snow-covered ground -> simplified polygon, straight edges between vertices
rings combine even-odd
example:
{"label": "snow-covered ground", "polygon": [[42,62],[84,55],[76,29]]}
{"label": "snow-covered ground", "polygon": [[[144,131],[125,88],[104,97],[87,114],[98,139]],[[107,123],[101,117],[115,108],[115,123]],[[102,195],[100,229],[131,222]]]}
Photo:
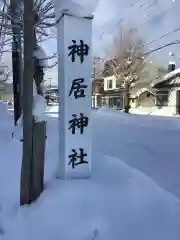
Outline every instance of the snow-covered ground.
{"label": "snow-covered ground", "polygon": [[175,116],[176,109],[174,108],[169,107],[165,107],[159,108],[155,106],[156,107],[139,107],[130,109],[130,112],[134,114],[144,115],[148,115],[163,116]]}
{"label": "snow-covered ground", "polygon": [[45,189],[39,200],[30,206],[19,208],[19,190],[21,155],[21,143],[17,140],[11,138],[12,126],[12,116],[4,111],[4,114],[0,109],[0,147],[1,151],[0,168],[0,239],[7,240],[94,240],[180,240],[180,235],[179,221],[180,217],[180,153],[179,149],[180,135],[180,118],[133,115],[127,115],[118,111],[102,109],[92,112],[93,131],[92,136],[92,159],[93,167],[91,180],[72,180],[64,181],[55,179],[54,175],[58,159],[57,150],[58,146],[57,115],[57,107],[48,111],[47,117],[48,121],[48,132],[45,175]]}

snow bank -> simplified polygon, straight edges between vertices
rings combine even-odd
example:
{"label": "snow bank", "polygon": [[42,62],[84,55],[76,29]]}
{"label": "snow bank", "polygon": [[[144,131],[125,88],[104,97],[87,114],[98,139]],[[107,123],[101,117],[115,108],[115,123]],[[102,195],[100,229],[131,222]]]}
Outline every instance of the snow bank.
{"label": "snow bank", "polygon": [[7,115],[7,106],[6,102],[0,100],[0,115],[1,119],[4,115]]}
{"label": "snow bank", "polygon": [[136,107],[138,108],[134,108],[130,109],[130,113],[135,114],[145,115],[149,115],[152,111],[152,108]]}
{"label": "snow bank", "polygon": [[130,113],[134,114],[143,115],[149,115],[164,116],[175,116],[174,111],[174,109],[172,109],[169,107],[163,107],[160,109],[156,107],[147,108],[143,107],[136,107],[138,108],[134,108],[130,109]]}
{"label": "snow bank", "polygon": [[[47,143],[45,177],[45,189],[39,200],[34,204],[28,207],[19,208],[19,189],[21,158],[21,145],[18,141],[9,139],[7,134],[11,131],[8,122],[4,117],[4,127],[0,127],[0,139],[4,144],[1,150],[0,171],[0,224],[4,230],[4,235],[0,235],[0,239],[9,240],[15,239],[20,240],[51,240],[71,240],[90,240],[94,239],[101,240],[162,240],[179,240],[180,236],[179,220],[180,216],[180,196],[178,199],[178,186],[180,190],[180,167],[178,151],[179,147],[179,129],[176,124],[178,119],[153,116],[141,116],[122,113],[114,110],[101,109],[92,112],[93,129],[92,136],[92,160],[93,168],[91,180],[71,180],[65,181],[55,180],[54,175],[58,159],[58,123],[57,118],[49,118],[47,128]],[[6,133],[4,137],[1,132]]]}
{"label": "snow bank", "polygon": [[[11,114],[8,112],[8,108],[7,104],[4,101],[0,101],[0,141],[4,139],[3,138],[2,136],[6,137],[7,133],[9,133],[10,128],[12,130],[13,122],[12,123],[13,118]],[[10,127],[9,129],[8,127],[9,125]]]}
{"label": "snow bank", "polygon": [[153,110],[150,114],[150,115],[165,116],[175,116],[175,114],[173,110],[174,110],[174,108],[172,109],[169,107],[164,107],[160,109],[157,109],[157,108]]}
{"label": "snow bank", "polygon": [[180,232],[179,226],[180,208],[180,201],[160,188],[144,175],[128,167],[118,159],[102,155],[94,154],[93,176],[91,180],[63,181],[56,180],[47,184],[46,189],[40,199],[33,205],[28,208],[21,209],[17,209],[16,214],[11,214],[11,218],[7,220],[5,226],[8,230],[5,235],[5,239],[24,239],[28,240],[35,239],[42,239],[47,240],[52,239],[56,240],[60,239],[67,240],[72,239],[77,240],[92,239],[95,231],[97,235],[97,239],[108,240],[118,240],[121,238],[124,240],[132,240],[136,239],[143,240],[157,240],[161,239],[166,240],[172,239],[179,240]]}
{"label": "snow bank", "polygon": [[[21,152],[21,143],[13,138],[12,137],[12,133],[14,129],[13,122],[13,115],[8,112],[6,107],[0,104],[0,119],[1,117],[0,124],[0,159],[0,226],[1,224],[1,220],[2,208],[6,207],[7,205],[7,209],[17,203],[17,200],[19,196],[19,181],[20,177],[19,172],[20,172]],[[1,233],[0,235],[0,240],[1,238]]]}

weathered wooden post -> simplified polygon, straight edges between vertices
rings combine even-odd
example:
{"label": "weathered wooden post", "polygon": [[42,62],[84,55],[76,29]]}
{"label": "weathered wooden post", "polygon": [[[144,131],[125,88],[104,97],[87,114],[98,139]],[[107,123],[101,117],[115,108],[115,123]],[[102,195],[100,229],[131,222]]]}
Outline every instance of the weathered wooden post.
{"label": "weathered wooden post", "polygon": [[32,178],[32,193],[31,200],[34,201],[39,197],[42,192],[44,188],[44,166],[45,152],[46,132],[46,122],[44,121],[40,121],[42,122],[34,122],[33,127],[33,159]]}
{"label": "weathered wooden post", "polygon": [[[46,121],[43,119],[34,119],[33,126],[33,154],[32,175],[32,201],[34,201],[39,197],[43,190],[44,186],[44,164],[45,158],[46,128]],[[43,70],[43,66],[40,65],[41,60],[40,62],[36,57],[34,64],[34,80],[36,84],[36,89],[37,93],[36,97],[41,98],[41,102],[42,101],[44,100],[44,104],[45,106],[45,99],[44,99],[42,86],[43,82],[43,78],[44,74]]]}

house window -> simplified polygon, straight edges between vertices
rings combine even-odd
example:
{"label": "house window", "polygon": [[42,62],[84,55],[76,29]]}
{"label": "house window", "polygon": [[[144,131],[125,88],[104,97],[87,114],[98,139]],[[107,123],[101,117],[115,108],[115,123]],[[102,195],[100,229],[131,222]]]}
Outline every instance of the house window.
{"label": "house window", "polygon": [[167,106],[168,106],[168,95],[169,97],[168,91],[161,91],[163,92],[158,92],[156,96],[156,105],[160,107]]}
{"label": "house window", "polygon": [[112,80],[107,80],[107,89],[112,89],[113,88],[113,84]]}

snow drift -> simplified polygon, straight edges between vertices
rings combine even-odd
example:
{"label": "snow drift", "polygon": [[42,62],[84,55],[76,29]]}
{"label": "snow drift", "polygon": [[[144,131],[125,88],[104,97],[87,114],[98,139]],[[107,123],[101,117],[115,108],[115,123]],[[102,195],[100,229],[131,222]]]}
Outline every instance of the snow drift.
{"label": "snow drift", "polygon": [[[45,175],[45,190],[37,202],[28,207],[19,208],[19,188],[21,157],[21,143],[9,137],[11,130],[7,116],[2,118],[3,128],[0,124],[0,141],[5,145],[1,150],[0,171],[0,225],[4,231],[2,235],[0,232],[0,239],[9,240],[16,239],[21,240],[40,240],[60,239],[67,240],[90,240],[94,239],[101,240],[153,240],[179,240],[180,236],[179,220],[180,216],[180,202],[177,192],[174,192],[174,183],[178,188],[180,174],[174,170],[179,168],[179,156],[174,154],[170,160],[167,149],[167,137],[169,138],[168,143],[174,150],[178,147],[177,136],[179,129],[176,118],[162,118],[154,116],[134,116],[104,109],[104,110],[93,111],[93,133],[92,160],[93,168],[91,180],[70,180],[66,181],[56,180],[54,175],[58,159],[57,151],[59,146],[57,141],[58,133],[57,129],[58,125],[57,118],[48,117],[48,132]],[[169,167],[168,172],[163,171],[164,166],[162,158]],[[172,175],[174,175],[174,182],[172,183]],[[153,168],[158,170],[153,173]],[[162,180],[161,184],[157,177]],[[3,138],[1,133],[5,134]]]}

